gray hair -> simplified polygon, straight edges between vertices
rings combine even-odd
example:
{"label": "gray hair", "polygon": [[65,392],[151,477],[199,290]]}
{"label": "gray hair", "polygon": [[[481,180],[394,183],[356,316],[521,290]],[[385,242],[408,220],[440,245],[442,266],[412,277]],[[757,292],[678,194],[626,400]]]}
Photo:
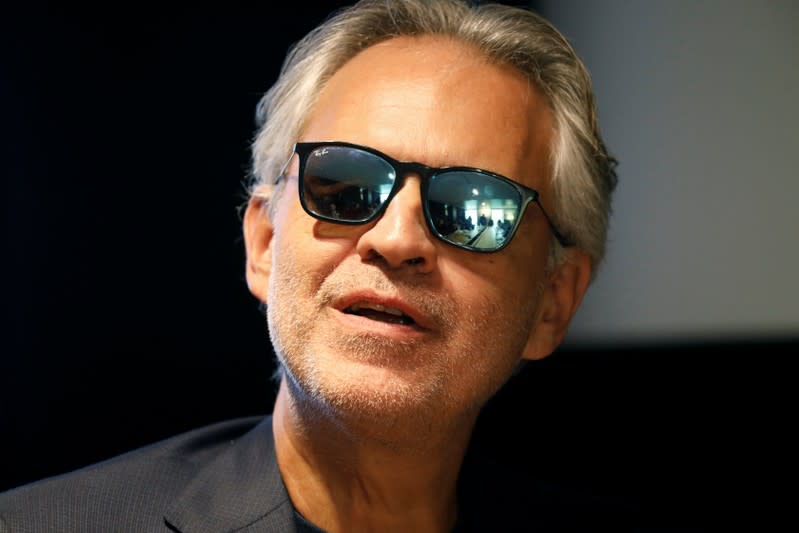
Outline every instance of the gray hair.
{"label": "gray hair", "polygon": [[[521,8],[495,4],[470,5],[459,0],[362,0],[354,6],[337,12],[295,45],[286,57],[278,80],[260,100],[257,111],[259,130],[253,144],[251,196],[267,199],[278,197],[284,180],[269,192],[306,124],[321,90],[338,69],[361,51],[375,44],[397,36],[442,35],[475,46],[491,60],[514,68],[539,88],[547,98],[554,116],[555,128],[551,153],[552,185],[556,225],[582,250],[590,257],[594,274],[604,255],[610,209],[610,197],[616,183],[615,160],[608,153],[600,134],[590,76],[577,54],[557,29],[539,15]],[[550,266],[563,260],[562,250],[553,241]],[[270,202],[270,215],[275,202]]]}

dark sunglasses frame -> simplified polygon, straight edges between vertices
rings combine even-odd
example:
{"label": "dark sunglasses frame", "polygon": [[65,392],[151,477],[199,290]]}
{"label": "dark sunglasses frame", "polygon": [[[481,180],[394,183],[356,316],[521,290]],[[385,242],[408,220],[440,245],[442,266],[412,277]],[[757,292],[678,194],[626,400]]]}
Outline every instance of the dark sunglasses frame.
{"label": "dark sunglasses frame", "polygon": [[[498,251],[508,245],[515,235],[528,205],[533,202],[539,207],[558,243],[565,248],[575,244],[560,232],[539,201],[540,195],[537,191],[496,173],[473,167],[431,167],[418,162],[400,161],[370,147],[345,142],[331,141],[322,142],[297,142],[292,151],[299,156],[298,183],[298,191],[301,204],[306,213],[316,219],[328,222],[347,225],[363,225],[379,218],[385,210],[390,202],[403,185],[405,177],[411,172],[420,175],[422,205],[427,225],[431,232],[442,241],[459,248],[482,253],[490,253]],[[483,249],[449,240],[437,230],[429,208],[428,193],[431,181],[437,175],[447,174],[451,172],[470,172],[503,182],[517,191],[521,199],[517,223],[513,224],[511,232],[497,248]],[[366,152],[384,160],[395,170],[396,178],[391,190],[385,201],[368,218],[355,220],[344,220],[332,217],[314,211],[307,205],[304,193],[304,173],[308,157],[314,150],[325,147],[337,147],[350,148]],[[291,157],[280,174],[278,181],[285,176]]]}

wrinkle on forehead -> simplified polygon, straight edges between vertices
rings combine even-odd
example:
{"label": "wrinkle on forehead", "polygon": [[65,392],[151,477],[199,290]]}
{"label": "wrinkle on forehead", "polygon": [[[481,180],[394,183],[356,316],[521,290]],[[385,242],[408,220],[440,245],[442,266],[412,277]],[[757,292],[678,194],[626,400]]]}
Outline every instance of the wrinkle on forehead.
{"label": "wrinkle on forehead", "polygon": [[[511,67],[494,63],[483,52],[468,44],[441,36],[396,37],[369,47],[344,64],[323,89],[303,136],[309,140],[339,140],[370,145],[400,160],[415,160],[431,166],[473,166],[496,172],[528,184],[532,174],[549,174],[549,140],[552,134],[552,121],[546,100],[528,79]],[[477,128],[500,135],[470,134]],[[336,139],[318,137],[332,131],[338,132]],[[505,161],[501,168],[496,167],[496,161]]]}

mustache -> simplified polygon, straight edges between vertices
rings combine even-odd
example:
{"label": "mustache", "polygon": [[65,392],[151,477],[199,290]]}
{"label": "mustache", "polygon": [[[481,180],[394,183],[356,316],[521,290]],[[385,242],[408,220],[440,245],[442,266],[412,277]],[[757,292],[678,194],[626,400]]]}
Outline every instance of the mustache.
{"label": "mustache", "polygon": [[432,323],[439,329],[450,327],[455,323],[457,307],[454,301],[447,296],[443,291],[436,291],[436,295],[423,285],[405,278],[392,279],[386,276],[382,271],[374,270],[368,270],[357,272],[342,269],[331,272],[323,281],[317,293],[318,302],[321,307],[327,307],[332,305],[343,296],[355,290],[370,289],[382,295],[397,298],[405,302]]}

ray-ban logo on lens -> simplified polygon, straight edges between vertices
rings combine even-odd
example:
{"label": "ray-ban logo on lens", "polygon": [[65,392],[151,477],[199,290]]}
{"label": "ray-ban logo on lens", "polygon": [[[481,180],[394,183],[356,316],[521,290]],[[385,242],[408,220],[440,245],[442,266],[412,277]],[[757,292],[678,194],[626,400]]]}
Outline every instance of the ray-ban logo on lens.
{"label": "ray-ban logo on lens", "polygon": [[320,157],[328,154],[328,149],[326,148],[322,148],[324,149],[318,150],[313,154],[317,157]]}

